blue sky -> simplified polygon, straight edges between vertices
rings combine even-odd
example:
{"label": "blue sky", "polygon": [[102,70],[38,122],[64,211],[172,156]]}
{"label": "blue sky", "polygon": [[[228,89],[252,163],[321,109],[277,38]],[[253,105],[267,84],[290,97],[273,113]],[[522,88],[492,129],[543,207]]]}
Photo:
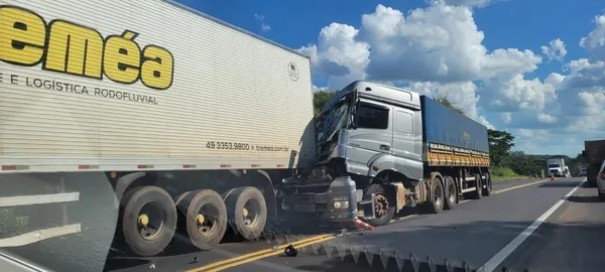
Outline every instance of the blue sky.
{"label": "blue sky", "polygon": [[334,89],[341,88],[349,80],[364,78],[409,87],[416,91],[435,96],[445,96],[466,110],[471,117],[489,126],[510,131],[517,139],[515,149],[530,153],[575,155],[583,150],[583,140],[605,138],[605,105],[600,105],[605,93],[605,2],[590,0],[503,0],[446,0],[348,1],[342,0],[320,1],[265,0],[257,1],[233,0],[228,2],[210,1],[178,0],[178,2],[311,56],[312,60],[314,85]]}

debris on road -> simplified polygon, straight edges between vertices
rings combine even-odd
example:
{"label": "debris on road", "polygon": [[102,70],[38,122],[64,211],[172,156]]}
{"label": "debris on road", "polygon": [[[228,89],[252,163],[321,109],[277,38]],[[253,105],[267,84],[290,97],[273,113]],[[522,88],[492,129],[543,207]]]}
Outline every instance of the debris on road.
{"label": "debris on road", "polygon": [[291,243],[289,246],[285,248],[284,253],[287,256],[291,257],[295,257],[299,254],[298,253],[296,249]]}

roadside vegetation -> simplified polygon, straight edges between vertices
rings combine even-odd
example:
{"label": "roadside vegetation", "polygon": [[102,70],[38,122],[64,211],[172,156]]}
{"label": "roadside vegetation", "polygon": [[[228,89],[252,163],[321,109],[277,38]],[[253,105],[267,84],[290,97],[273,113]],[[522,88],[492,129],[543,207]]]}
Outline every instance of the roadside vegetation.
{"label": "roadside vegetation", "polygon": [[[545,167],[546,159],[554,155],[540,155],[526,154],[522,151],[510,151],[515,145],[514,141],[515,137],[507,131],[488,129],[488,139],[490,147],[491,171],[493,181],[498,181],[522,178],[543,178],[548,175],[545,171]],[[333,91],[321,91],[319,90],[314,93],[314,99],[315,115],[317,116],[323,106],[333,95]],[[582,155],[580,154],[575,158],[571,158],[567,156],[562,156],[565,160],[572,174],[576,175],[583,161]],[[434,97],[435,100],[459,113],[465,115],[464,109],[458,107],[445,97]]]}

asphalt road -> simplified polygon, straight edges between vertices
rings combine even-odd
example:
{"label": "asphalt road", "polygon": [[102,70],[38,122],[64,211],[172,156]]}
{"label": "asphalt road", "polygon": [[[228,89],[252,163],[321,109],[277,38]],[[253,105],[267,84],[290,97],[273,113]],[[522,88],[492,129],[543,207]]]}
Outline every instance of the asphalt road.
{"label": "asphalt road", "polygon": [[[408,211],[400,220],[368,232],[340,233],[335,236],[319,237],[295,232],[280,236],[278,240],[251,242],[227,241],[214,250],[201,253],[183,246],[175,246],[162,256],[146,259],[112,255],[105,268],[114,271],[180,271],[187,270],[210,271],[365,271],[372,270],[377,271],[407,269],[414,267],[422,269],[449,263],[452,267],[466,267],[473,270],[483,268],[502,270],[503,266],[512,271],[603,271],[605,267],[605,256],[600,256],[605,247],[605,203],[598,202],[595,188],[575,188],[583,182],[581,178],[559,178],[554,181],[509,181],[495,184],[493,195],[479,200],[464,201],[452,210],[437,214],[418,214]],[[283,249],[273,250],[278,245],[288,244],[305,238],[314,240],[300,242],[295,246],[309,245],[300,249],[297,257],[287,257],[282,254]],[[574,189],[574,194],[565,197]]]}

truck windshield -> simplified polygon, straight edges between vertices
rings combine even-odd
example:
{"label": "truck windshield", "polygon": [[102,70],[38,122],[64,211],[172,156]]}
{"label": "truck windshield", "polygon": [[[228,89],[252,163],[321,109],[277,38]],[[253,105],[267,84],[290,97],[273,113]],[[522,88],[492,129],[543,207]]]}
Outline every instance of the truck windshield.
{"label": "truck windshield", "polygon": [[558,168],[561,166],[558,164],[549,164],[548,167],[551,168]]}
{"label": "truck windshield", "polygon": [[317,143],[320,144],[330,140],[337,131],[346,126],[348,118],[349,113],[351,96],[345,96],[337,103],[331,108],[322,113],[317,119],[316,125],[317,137]]}

